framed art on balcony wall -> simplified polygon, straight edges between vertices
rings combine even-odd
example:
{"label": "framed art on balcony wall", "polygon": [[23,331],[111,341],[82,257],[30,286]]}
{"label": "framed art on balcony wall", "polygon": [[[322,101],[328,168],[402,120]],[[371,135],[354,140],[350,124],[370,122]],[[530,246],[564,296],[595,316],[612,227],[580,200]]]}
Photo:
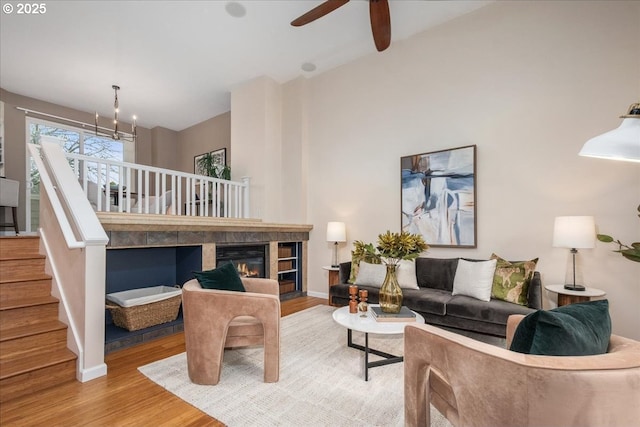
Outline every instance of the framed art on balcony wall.
{"label": "framed art on balcony wall", "polygon": [[401,157],[401,222],[403,231],[421,234],[428,245],[433,247],[477,248],[476,212],[476,145],[456,148]]}
{"label": "framed art on balcony wall", "polygon": [[210,172],[215,169],[215,171],[226,165],[226,148],[220,149],[194,156],[194,173],[199,175],[212,176],[218,175]]}

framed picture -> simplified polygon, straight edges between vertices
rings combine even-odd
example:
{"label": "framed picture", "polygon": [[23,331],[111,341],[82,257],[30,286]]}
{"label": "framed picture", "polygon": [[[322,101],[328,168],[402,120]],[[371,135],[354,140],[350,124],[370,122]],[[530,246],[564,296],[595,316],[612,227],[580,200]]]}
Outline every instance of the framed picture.
{"label": "framed picture", "polygon": [[428,245],[434,247],[477,248],[476,213],[476,146],[471,145],[446,150],[401,157],[401,218],[402,230],[412,233],[421,234]]}
{"label": "framed picture", "polygon": [[220,149],[194,156],[194,174],[209,176],[208,170],[214,165],[226,165],[226,148]]}

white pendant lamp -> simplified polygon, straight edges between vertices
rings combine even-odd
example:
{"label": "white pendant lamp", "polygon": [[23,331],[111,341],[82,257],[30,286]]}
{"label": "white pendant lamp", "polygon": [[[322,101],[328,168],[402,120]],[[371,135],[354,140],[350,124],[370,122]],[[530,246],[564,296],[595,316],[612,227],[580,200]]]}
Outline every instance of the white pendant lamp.
{"label": "white pendant lamp", "polygon": [[595,137],[587,141],[579,153],[580,156],[635,162],[640,162],[640,103],[635,103],[630,106],[627,114],[622,116],[623,120],[620,126],[615,129]]}

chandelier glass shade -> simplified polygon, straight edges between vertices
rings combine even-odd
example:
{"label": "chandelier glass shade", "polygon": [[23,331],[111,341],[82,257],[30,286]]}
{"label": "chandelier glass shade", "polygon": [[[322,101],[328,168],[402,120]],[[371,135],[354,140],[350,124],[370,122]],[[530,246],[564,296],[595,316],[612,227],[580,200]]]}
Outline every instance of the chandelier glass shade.
{"label": "chandelier glass shade", "polygon": [[95,112],[95,132],[96,136],[101,136],[123,141],[135,142],[136,138],[136,121],[137,119],[135,115],[132,118],[131,133],[122,132],[119,128],[119,109],[118,92],[121,88],[117,85],[112,85],[112,89],[114,90],[114,110],[113,129],[99,126],[99,114]]}

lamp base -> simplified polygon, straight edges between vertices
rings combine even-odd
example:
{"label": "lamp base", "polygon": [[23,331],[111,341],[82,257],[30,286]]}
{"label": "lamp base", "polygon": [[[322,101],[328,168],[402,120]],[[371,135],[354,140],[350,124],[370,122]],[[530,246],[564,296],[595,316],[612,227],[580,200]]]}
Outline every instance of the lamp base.
{"label": "lamp base", "polygon": [[585,287],[581,285],[565,284],[564,287],[564,289],[576,291],[585,291]]}

